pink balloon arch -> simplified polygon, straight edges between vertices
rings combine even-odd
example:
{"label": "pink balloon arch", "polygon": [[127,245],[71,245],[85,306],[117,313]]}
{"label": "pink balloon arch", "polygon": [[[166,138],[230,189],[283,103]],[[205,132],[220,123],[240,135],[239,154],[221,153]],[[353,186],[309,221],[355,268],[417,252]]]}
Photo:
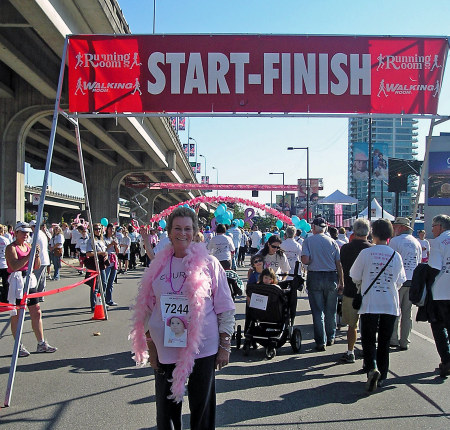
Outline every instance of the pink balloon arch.
{"label": "pink balloon arch", "polygon": [[191,207],[203,203],[238,203],[265,211],[265,212],[274,216],[283,222],[289,225],[293,225],[292,219],[281,212],[275,209],[260,203],[247,199],[233,197],[211,196],[212,197],[205,196],[201,196],[172,206],[153,216],[149,221],[150,224],[159,221],[170,214],[175,209],[180,206],[187,205]]}

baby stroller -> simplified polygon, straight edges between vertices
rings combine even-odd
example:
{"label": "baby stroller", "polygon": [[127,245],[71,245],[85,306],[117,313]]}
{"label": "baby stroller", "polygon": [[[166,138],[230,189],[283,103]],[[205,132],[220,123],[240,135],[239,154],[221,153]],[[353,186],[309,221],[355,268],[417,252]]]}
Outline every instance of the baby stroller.
{"label": "baby stroller", "polygon": [[[282,346],[289,340],[294,353],[300,352],[302,340],[301,330],[294,327],[297,304],[297,292],[303,289],[304,280],[298,273],[298,262],[295,268],[295,273],[290,275],[293,279],[281,282],[277,285],[271,285],[259,284],[247,285],[246,293],[248,298],[247,302],[244,331],[243,335],[245,339],[243,346],[244,355],[248,355],[250,346],[257,343],[265,347],[265,354],[268,359],[276,357],[276,350]],[[239,325],[236,332],[236,347],[240,349],[243,328]]]}

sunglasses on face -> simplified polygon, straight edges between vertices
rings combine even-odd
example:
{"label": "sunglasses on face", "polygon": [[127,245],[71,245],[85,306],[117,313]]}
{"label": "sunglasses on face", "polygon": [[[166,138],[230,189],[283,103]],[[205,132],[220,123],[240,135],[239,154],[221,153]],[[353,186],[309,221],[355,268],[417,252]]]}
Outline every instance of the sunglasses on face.
{"label": "sunglasses on face", "polygon": [[96,231],[100,231],[102,229],[100,228],[95,228],[92,230]]}
{"label": "sunglasses on face", "polygon": [[280,246],[273,245],[269,245],[273,248],[276,249],[280,249]]}
{"label": "sunglasses on face", "polygon": [[254,260],[254,264],[261,263],[264,261],[260,259],[257,260]]}

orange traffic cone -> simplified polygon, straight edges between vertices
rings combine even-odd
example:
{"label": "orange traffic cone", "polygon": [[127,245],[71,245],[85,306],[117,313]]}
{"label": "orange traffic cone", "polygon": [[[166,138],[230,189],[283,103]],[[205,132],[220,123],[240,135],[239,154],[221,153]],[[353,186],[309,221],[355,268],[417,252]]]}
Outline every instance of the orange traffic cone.
{"label": "orange traffic cone", "polygon": [[101,299],[100,293],[97,293],[96,302],[96,304],[94,310],[94,314],[92,318],[92,320],[106,320],[105,315]]}

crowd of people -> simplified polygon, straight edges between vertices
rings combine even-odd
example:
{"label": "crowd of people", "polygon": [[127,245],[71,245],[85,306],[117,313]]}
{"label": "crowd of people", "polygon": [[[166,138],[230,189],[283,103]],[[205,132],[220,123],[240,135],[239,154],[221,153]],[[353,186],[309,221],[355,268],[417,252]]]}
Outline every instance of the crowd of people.
{"label": "crowd of people", "polygon": [[[347,326],[347,349],[340,359],[340,363],[354,363],[359,326],[363,353],[363,369],[367,374],[366,388],[370,393],[384,384],[388,375],[390,350],[407,351],[411,342],[412,308],[410,294],[418,268],[425,268],[428,297],[419,309],[421,320],[429,320],[440,359],[439,372],[442,377],[450,376],[450,216],[438,215],[432,221],[433,242],[427,242],[424,230],[415,239],[409,218],[397,217],[393,222],[380,218],[371,224],[365,219],[356,220],[351,231],[330,226],[320,215],[313,220],[310,234],[305,234],[291,226],[284,231],[261,232],[255,224],[247,231],[234,222],[228,227],[220,223],[213,231],[209,226],[200,231],[197,216],[190,208],[179,207],[169,216],[166,231],[156,227],[142,227],[138,233],[131,225],[127,227],[97,224],[93,225],[94,241],[90,240],[85,226],[54,225],[48,231],[44,224],[38,230],[37,248],[29,291],[44,291],[48,266],[54,265],[53,279],[59,279],[60,259],[65,255],[79,258],[79,269],[96,270],[94,248],[97,254],[107,304],[114,307],[113,287],[118,273],[124,273],[136,267],[138,259],[147,268],[141,281],[133,312],[134,325],[130,335],[136,362],[149,362],[155,371],[156,401],[158,428],[179,428],[181,417],[181,402],[187,382],[192,425],[196,428],[214,428],[215,408],[214,369],[228,365],[234,323],[234,297],[242,293],[243,285],[235,270],[245,266],[245,256],[250,256],[247,284],[276,284],[292,277],[294,267],[299,266],[306,279],[306,288],[311,311],[316,351],[321,352],[335,343],[339,300],[341,302],[342,324]],[[20,293],[29,262],[31,236],[36,233],[36,223],[18,222],[14,229],[0,226],[0,267],[2,280],[1,301],[17,304],[21,301]],[[32,325],[38,343],[37,352],[56,352],[44,337],[39,299],[29,299],[28,304]],[[98,285],[90,291],[90,307],[94,309]],[[11,329],[17,328],[17,316],[12,314]],[[30,354],[21,344],[20,356]],[[236,290],[230,289],[230,280],[236,281]]]}

